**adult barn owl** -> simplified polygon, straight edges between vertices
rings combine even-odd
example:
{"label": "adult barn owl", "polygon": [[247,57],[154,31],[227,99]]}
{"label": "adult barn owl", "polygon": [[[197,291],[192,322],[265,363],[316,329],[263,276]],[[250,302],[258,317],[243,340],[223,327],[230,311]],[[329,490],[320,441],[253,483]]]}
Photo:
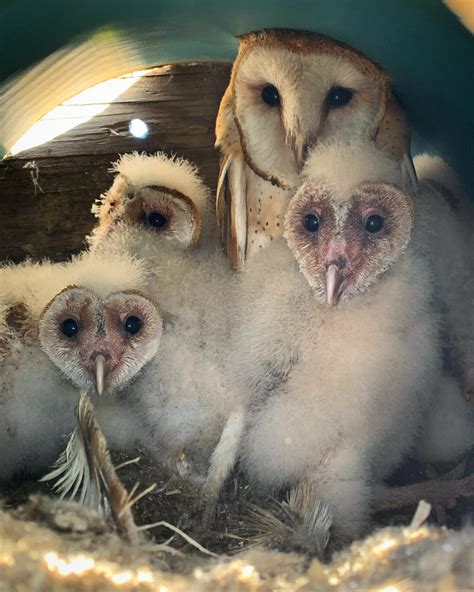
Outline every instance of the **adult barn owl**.
{"label": "adult barn owl", "polygon": [[233,68],[230,82],[221,103],[216,124],[216,144],[222,155],[217,197],[217,212],[227,253],[233,268],[240,268],[247,258],[282,234],[284,213],[292,192],[288,189],[295,186],[309,149],[320,141],[335,138],[347,141],[354,139],[369,140],[399,162],[406,174],[413,178],[414,174],[409,153],[409,132],[404,114],[392,93],[389,77],[379,66],[351,47],[320,34],[287,30],[263,30],[240,37],[240,47]]}

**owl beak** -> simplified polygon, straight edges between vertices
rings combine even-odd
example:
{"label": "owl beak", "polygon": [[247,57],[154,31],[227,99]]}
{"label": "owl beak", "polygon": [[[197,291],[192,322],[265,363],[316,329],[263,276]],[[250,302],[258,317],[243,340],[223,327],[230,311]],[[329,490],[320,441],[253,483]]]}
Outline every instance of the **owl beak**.
{"label": "owl beak", "polygon": [[104,389],[105,375],[105,358],[103,354],[98,354],[95,360],[95,382],[96,390],[99,396],[103,394]]}
{"label": "owl beak", "polygon": [[334,306],[338,303],[341,292],[341,288],[343,279],[343,274],[341,270],[335,263],[331,263],[327,268],[326,273],[326,288],[327,302],[330,306]]}
{"label": "owl beak", "polygon": [[298,133],[289,137],[288,142],[293,152],[296,166],[299,173],[302,169],[307,156],[308,150],[308,145],[305,137],[303,133]]}

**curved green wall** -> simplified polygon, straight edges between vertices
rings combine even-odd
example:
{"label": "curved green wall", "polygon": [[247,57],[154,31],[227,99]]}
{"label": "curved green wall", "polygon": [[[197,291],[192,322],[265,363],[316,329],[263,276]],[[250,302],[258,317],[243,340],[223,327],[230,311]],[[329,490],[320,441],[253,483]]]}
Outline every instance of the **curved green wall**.
{"label": "curved green wall", "polygon": [[[233,59],[236,48],[235,35],[266,27],[280,27],[315,30],[349,43],[382,65],[392,77],[396,92],[407,109],[415,134],[415,149],[430,147],[444,155],[469,183],[474,181],[474,40],[469,32],[440,0],[241,0],[237,1],[145,0],[0,0],[0,83],[10,80],[61,48],[77,46],[85,40],[106,38],[116,40],[109,46],[109,52],[123,50],[134,67],[181,61]],[[22,113],[13,109],[15,94],[7,87],[3,101],[3,122],[0,115],[0,143],[8,148],[15,133],[12,118],[16,115],[21,120]],[[70,76],[87,79],[88,60],[70,62]],[[21,79],[16,79],[15,93],[22,93]],[[18,102],[26,115],[31,104]]]}

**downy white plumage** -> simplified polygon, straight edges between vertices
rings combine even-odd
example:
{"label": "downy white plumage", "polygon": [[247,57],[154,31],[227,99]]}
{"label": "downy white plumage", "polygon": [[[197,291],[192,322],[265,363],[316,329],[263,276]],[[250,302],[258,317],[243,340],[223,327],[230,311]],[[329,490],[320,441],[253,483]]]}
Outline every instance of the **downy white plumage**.
{"label": "downy white plumage", "polygon": [[442,339],[444,374],[439,385],[437,403],[433,405],[418,446],[417,454],[423,460],[433,462],[454,460],[474,445],[474,410],[466,401],[474,392],[474,259],[473,255],[474,239],[474,211],[455,174],[441,158],[424,154],[416,157],[414,161],[419,181],[419,186],[416,198],[416,218],[414,242],[419,253],[426,257],[433,272],[435,287],[436,306],[442,318]]}
{"label": "downy white plumage", "polygon": [[242,277],[235,372],[244,380],[251,397],[246,435],[243,439],[242,463],[251,479],[269,492],[308,481],[318,498],[333,511],[335,532],[342,538],[359,536],[367,526],[377,487],[413,447],[427,411],[433,400],[442,370],[439,337],[439,319],[433,302],[434,286],[429,261],[419,253],[411,238],[414,220],[413,198],[398,185],[402,181],[399,164],[372,145],[334,143],[319,147],[310,156],[304,170],[307,179],[291,201],[285,220],[285,238],[253,259]]}
{"label": "downy white plumage", "polygon": [[[145,348],[137,347],[130,355],[130,346],[125,343],[125,330],[111,327],[113,322],[120,324],[132,301],[142,298],[134,291],[145,288],[147,277],[142,265],[130,257],[113,255],[99,259],[87,253],[66,263],[28,263],[0,268],[0,307],[2,311],[0,343],[0,446],[3,451],[0,467],[0,479],[4,480],[24,474],[39,475],[56,459],[74,425],[74,409],[78,399],[78,387],[108,391],[118,388],[133,377],[156,349],[160,334],[154,331]],[[103,303],[111,304],[108,318],[101,314]],[[117,290],[132,290],[128,297],[118,294]],[[150,303],[150,307],[159,321],[157,308]]]}
{"label": "downy white plumage", "polygon": [[113,168],[118,174],[112,186],[95,208],[101,222],[90,238],[91,248],[96,253],[125,252],[143,259],[154,277],[149,286],[152,294],[160,304],[164,319],[164,335],[158,354],[131,389],[129,396],[136,399],[148,428],[142,439],[143,443],[152,448],[158,460],[200,482],[206,478],[205,490],[211,499],[216,497],[235,460],[244,419],[243,402],[238,388],[227,376],[229,321],[226,314],[232,293],[232,277],[220,248],[213,214],[208,203],[208,192],[193,166],[183,159],[171,158],[162,153],[150,156],[136,154],[123,156]]}

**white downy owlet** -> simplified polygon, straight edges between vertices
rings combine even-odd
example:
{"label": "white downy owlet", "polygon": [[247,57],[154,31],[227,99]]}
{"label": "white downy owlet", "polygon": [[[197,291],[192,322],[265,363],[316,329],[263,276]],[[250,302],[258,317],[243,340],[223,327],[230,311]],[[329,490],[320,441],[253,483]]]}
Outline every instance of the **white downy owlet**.
{"label": "white downy owlet", "polygon": [[136,154],[124,156],[115,166],[117,176],[112,187],[95,209],[101,223],[90,238],[94,253],[125,252],[143,260],[154,277],[150,284],[150,291],[159,304],[164,318],[164,332],[161,346],[155,358],[132,388],[133,397],[140,401],[145,422],[149,429],[145,439],[159,461],[200,481],[206,479],[205,490],[214,500],[235,461],[244,418],[244,405],[235,382],[231,382],[227,374],[229,349],[230,321],[227,311],[235,294],[232,275],[225,258],[221,251],[213,213],[208,206],[208,191],[200,179],[195,167],[188,161],[159,154],[149,156]]}
{"label": "white downy owlet", "polygon": [[[65,264],[29,263],[1,268],[2,290],[0,301],[2,312],[0,342],[1,355],[0,390],[0,443],[4,452],[0,465],[0,480],[25,475],[39,475],[56,459],[74,425],[74,409],[78,400],[80,388],[107,393],[119,389],[134,376],[155,352],[160,338],[161,319],[155,305],[136,291],[146,285],[146,275],[141,264],[128,257],[114,255],[98,259],[87,253]],[[146,319],[146,338],[131,337],[127,332],[127,322]]]}
{"label": "white downy owlet", "polygon": [[432,305],[434,287],[429,266],[411,242],[415,210],[411,196],[401,186],[400,165],[371,144],[334,142],[317,148],[310,156],[303,172],[307,179],[291,201],[285,219],[285,237],[263,253],[241,276],[239,322],[234,372],[242,378],[251,397],[247,429],[243,442],[242,463],[251,480],[270,492],[307,481],[318,499],[333,511],[335,533],[344,539],[359,536],[368,525],[376,488],[412,448],[434,396],[442,372],[438,317]]}

